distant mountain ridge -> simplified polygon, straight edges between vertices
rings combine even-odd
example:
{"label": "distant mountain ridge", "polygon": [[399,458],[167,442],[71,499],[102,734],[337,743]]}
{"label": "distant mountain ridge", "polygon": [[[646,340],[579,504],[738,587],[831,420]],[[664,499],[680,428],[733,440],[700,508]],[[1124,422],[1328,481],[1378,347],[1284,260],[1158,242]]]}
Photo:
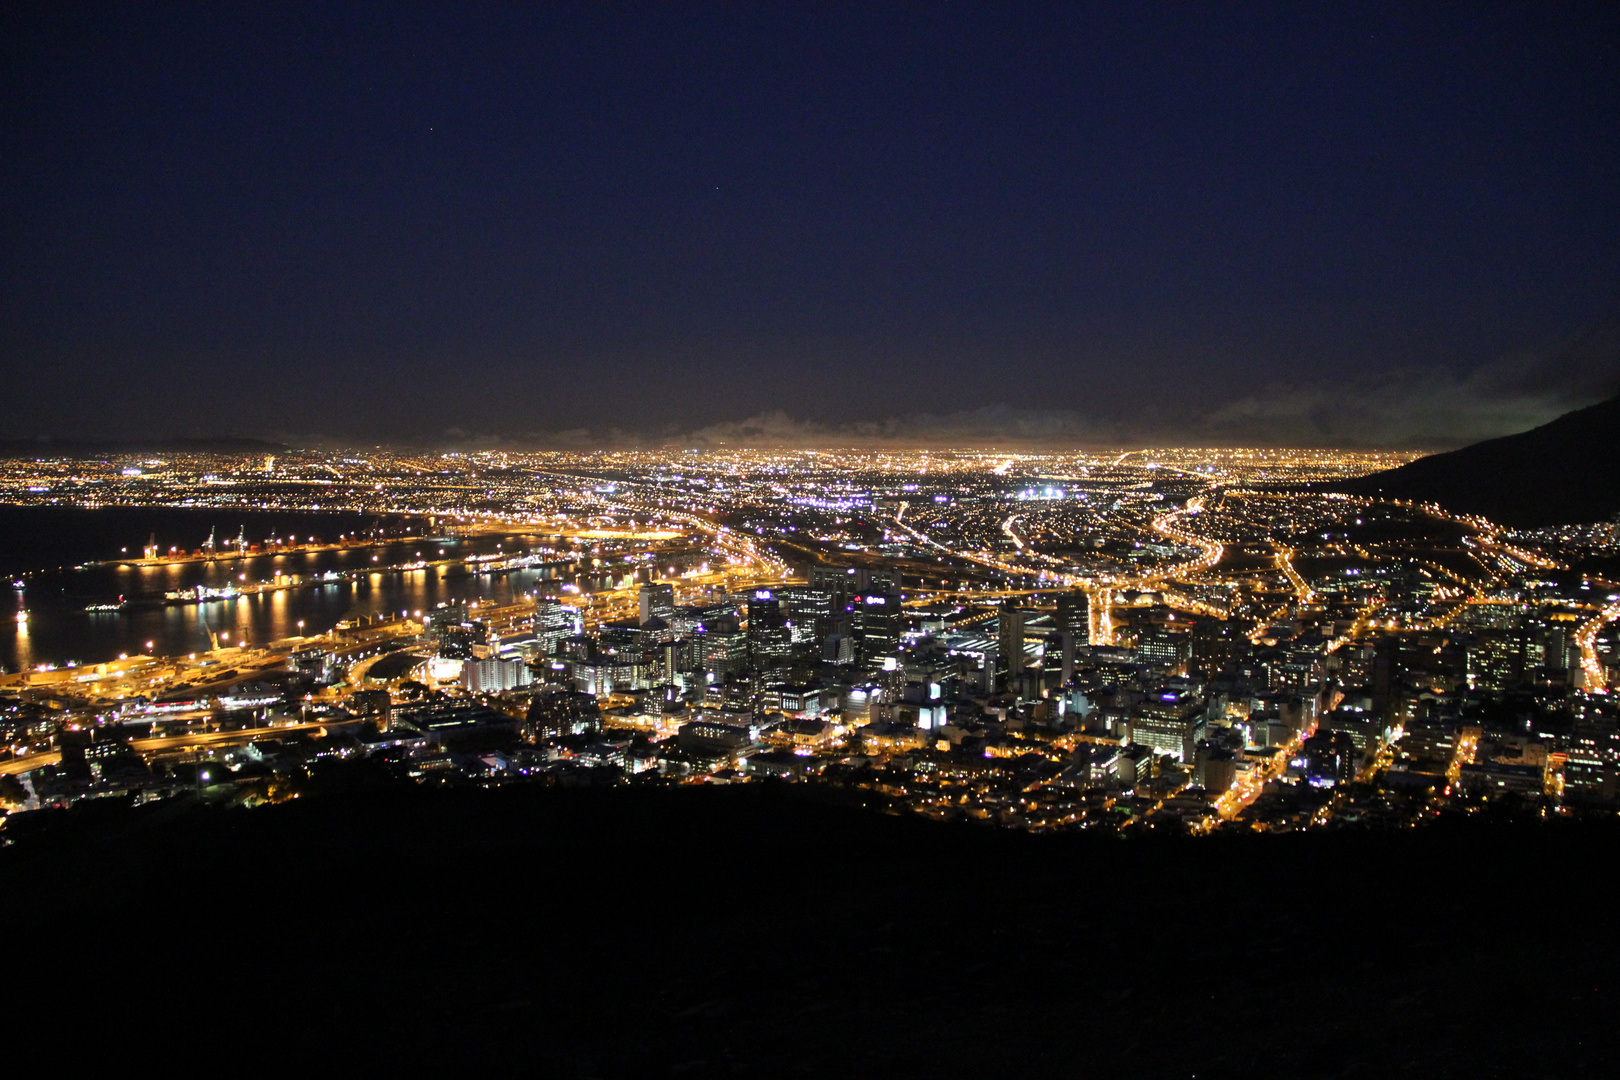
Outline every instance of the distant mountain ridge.
{"label": "distant mountain ridge", "polygon": [[83,457],[113,456],[146,453],[281,453],[289,448],[274,441],[240,437],[185,438],[108,440],[58,439],[0,439],[0,458]]}
{"label": "distant mountain ridge", "polygon": [[1522,528],[1608,521],[1620,513],[1620,395],[1567,414],[1531,430],[1466,446],[1457,450],[1421,458],[1400,467],[1324,486],[1328,490],[1357,495],[1439,503],[1450,510],[1481,515],[1499,524]]}

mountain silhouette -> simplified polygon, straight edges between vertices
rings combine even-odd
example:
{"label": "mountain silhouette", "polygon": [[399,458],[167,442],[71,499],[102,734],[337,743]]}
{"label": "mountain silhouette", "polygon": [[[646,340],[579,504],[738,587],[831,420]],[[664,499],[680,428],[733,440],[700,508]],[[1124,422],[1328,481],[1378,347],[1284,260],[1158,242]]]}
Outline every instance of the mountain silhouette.
{"label": "mountain silhouette", "polygon": [[1480,515],[1505,526],[1527,528],[1614,520],[1620,512],[1620,395],[1600,403],[1574,411],[1533,429],[1419,459],[1400,467],[1329,485],[1327,489],[1357,495],[1437,503],[1452,511]]}

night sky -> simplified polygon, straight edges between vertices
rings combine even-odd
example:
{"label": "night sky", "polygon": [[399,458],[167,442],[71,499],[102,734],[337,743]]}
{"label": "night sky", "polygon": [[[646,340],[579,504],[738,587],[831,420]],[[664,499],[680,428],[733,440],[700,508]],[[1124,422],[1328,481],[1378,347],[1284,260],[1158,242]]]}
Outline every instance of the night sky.
{"label": "night sky", "polygon": [[591,446],[631,442],[1228,442],[1438,446],[1524,427],[1620,388],[1620,17],[1614,4],[1277,5],[1229,4],[357,5],[353,4],[5,5],[0,21],[0,437],[238,434],[304,440]]}

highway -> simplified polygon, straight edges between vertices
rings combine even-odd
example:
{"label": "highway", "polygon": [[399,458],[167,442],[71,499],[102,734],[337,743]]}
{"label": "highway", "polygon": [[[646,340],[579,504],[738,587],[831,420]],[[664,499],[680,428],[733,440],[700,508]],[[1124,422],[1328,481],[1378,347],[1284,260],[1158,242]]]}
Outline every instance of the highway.
{"label": "highway", "polygon": [[19,775],[45,766],[58,764],[61,760],[61,754],[57,751],[47,751],[0,762],[0,775]]}
{"label": "highway", "polygon": [[[262,727],[229,731],[205,732],[176,736],[131,740],[131,748],[144,755],[182,749],[243,745],[257,740],[275,738],[290,734],[317,732],[327,728],[328,724],[319,721],[272,727]],[[49,765],[60,764],[61,757],[60,751],[47,751],[0,762],[0,775],[18,775]]]}
{"label": "highway", "polygon": [[1581,650],[1581,663],[1587,691],[1596,691],[1606,689],[1606,676],[1595,646],[1597,636],[1607,623],[1620,619],[1620,600],[1608,605],[1581,626],[1574,637]]}
{"label": "highway", "polygon": [[1298,599],[1303,603],[1311,603],[1316,599],[1316,595],[1309,585],[1294,566],[1292,561],[1296,551],[1279,545],[1277,549],[1277,556],[1278,564],[1294,588]]}
{"label": "highway", "polygon": [[[1018,552],[1023,553],[1025,549],[1025,541],[1014,531],[1014,526],[1020,515],[1012,515],[1005,519],[1001,526],[1002,531],[1011,541]],[[895,520],[899,521],[898,513]]]}
{"label": "highway", "polygon": [[242,745],[262,739],[276,738],[289,734],[318,732],[335,725],[321,722],[308,722],[272,727],[261,727],[229,731],[208,732],[166,737],[131,740],[130,746],[139,753],[148,754],[177,749]]}

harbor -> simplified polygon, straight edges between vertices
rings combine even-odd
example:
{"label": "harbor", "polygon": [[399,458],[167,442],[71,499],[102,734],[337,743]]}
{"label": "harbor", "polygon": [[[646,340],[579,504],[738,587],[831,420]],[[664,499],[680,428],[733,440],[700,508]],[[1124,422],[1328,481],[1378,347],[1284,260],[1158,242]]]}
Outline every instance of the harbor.
{"label": "harbor", "polygon": [[[187,589],[165,591],[161,596],[145,596],[86,604],[84,610],[88,613],[112,613],[140,606],[177,605],[198,605],[229,602],[286,590],[322,588],[351,583],[380,574],[438,570],[446,577],[499,576],[515,570],[555,570],[574,566],[577,560],[572,558],[548,558],[532,555],[503,556],[474,556],[413,561],[395,565],[367,567],[349,570],[329,570],[312,575],[280,574],[265,581],[243,582],[216,587],[199,583]],[[338,550],[327,546],[322,550]]]}
{"label": "harbor", "polygon": [[[404,535],[364,541],[377,522],[357,514],[247,514],[246,529],[218,530],[213,558],[196,558],[194,549],[175,559],[106,558],[132,540],[181,535],[208,537],[219,515],[201,510],[114,511],[1,508],[15,538],[25,538],[38,554],[6,567],[9,597],[0,626],[0,667],[10,672],[110,662],[122,656],[187,654],[211,649],[216,640],[265,642],[322,632],[346,620],[428,609],[441,602],[502,600],[562,586],[555,579],[572,575],[574,563],[542,547],[549,537],[513,530],[446,537],[427,520],[394,519],[385,524]],[[239,544],[217,541],[222,532],[234,539],[245,536],[300,537],[301,547],[241,552]],[[305,539],[342,533],[346,542],[311,544]]]}

